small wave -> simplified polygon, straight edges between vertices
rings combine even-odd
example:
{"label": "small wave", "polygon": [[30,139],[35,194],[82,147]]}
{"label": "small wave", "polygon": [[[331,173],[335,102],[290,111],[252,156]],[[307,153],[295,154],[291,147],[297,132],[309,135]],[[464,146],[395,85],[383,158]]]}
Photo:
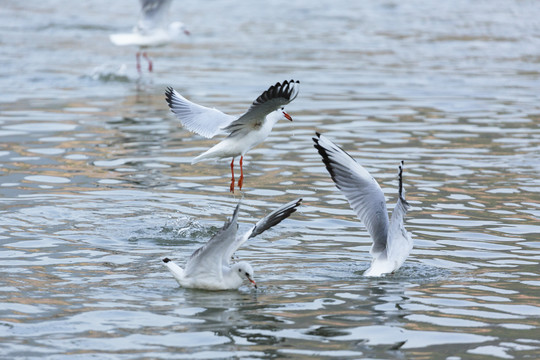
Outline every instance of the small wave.
{"label": "small wave", "polygon": [[105,64],[94,68],[91,74],[86,76],[94,81],[109,82],[122,82],[126,83],[131,81],[127,73],[127,68],[126,64],[117,65]]}

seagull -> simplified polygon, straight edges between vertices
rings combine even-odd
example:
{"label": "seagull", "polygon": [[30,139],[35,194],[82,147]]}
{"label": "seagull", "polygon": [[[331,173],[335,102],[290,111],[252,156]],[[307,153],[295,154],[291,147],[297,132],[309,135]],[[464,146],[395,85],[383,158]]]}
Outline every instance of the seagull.
{"label": "seagull", "polygon": [[[172,41],[182,32],[187,35],[191,35],[183,23],[176,21],[167,25],[166,23],[172,0],[140,0],[141,12],[138,22],[131,33],[125,33],[111,34],[109,38],[112,43],[118,46],[138,46],[140,50],[153,46],[162,46]],[[138,51],[136,54],[138,72],[141,73],[141,67],[140,60],[141,54],[147,60],[149,73],[153,71],[153,63],[146,51]]]}
{"label": "seagull", "polygon": [[284,220],[296,211],[303,199],[299,198],[280,207],[259,221],[242,236],[237,236],[238,225],[237,221],[240,203],[236,207],[232,217],[206,244],[196,250],[191,256],[183,269],[168,258],[161,259],[181,287],[188,288],[215,290],[226,290],[239,288],[245,279],[257,287],[254,277],[254,272],[250,264],[246,262],[239,262],[231,265],[232,258],[237,249],[249,239],[254,237]]}
{"label": "seagull", "polygon": [[239,117],[228,115],[214,108],[208,108],[194,103],[186,99],[170,86],[166,92],[166,100],[172,111],[181,122],[183,126],[189,130],[207,138],[211,138],[221,131],[229,134],[226,138],[205,152],[193,159],[192,164],[208,159],[233,157],[230,165],[232,177],[230,188],[230,192],[234,193],[235,182],[234,173],[234,158],[240,155],[240,178],[237,185],[241,191],[243,184],[243,156],[252,148],[264,141],[270,133],[275,123],[283,118],[292,122],[292,117],[284,111],[284,106],[294,100],[298,94],[299,86],[299,81],[291,80],[281,82],[271,86],[258,97],[244,114]]}
{"label": "seagull", "polygon": [[399,167],[399,197],[389,222],[385,198],[379,185],[366,169],[359,164],[346,152],[320,133],[316,133],[316,137],[313,138],[314,146],[321,156],[326,168],[337,187],[344,195],[359,218],[365,225],[373,241],[370,252],[373,258],[370,267],[364,272],[364,276],[377,277],[394,272],[400,268],[408,256],[413,246],[413,240],[404,227],[404,218],[410,206],[405,199],[402,176],[404,161]]}

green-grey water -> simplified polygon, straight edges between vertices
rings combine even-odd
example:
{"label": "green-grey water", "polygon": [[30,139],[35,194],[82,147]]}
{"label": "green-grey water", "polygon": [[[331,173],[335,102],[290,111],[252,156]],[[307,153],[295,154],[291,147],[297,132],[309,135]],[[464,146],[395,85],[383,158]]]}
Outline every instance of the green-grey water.
{"label": "green-grey water", "polygon": [[[187,24],[192,34],[168,46],[150,50],[156,70],[139,78],[135,66],[135,49],[114,47],[107,35],[130,30],[137,18],[137,1],[6,0],[0,11],[0,357],[7,359],[314,359],[537,359],[540,355],[540,85],[540,2],[526,0],[466,1],[270,1],[175,1],[171,15]],[[379,280],[361,276],[369,264],[370,237],[327,174],[310,139],[317,130],[340,144],[378,179],[391,205],[397,199],[397,164],[405,159],[405,185],[412,208],[405,220],[416,246],[398,273]],[[238,115],[270,84],[292,78],[301,80],[300,96],[286,108],[295,121],[278,123],[267,140],[245,156],[245,190],[235,196],[229,194],[229,160],[191,165],[191,159],[216,142],[185,131],[167,108],[163,91],[171,85],[192,101]],[[213,292],[181,289],[159,260],[166,255],[181,264],[218,229],[242,197],[241,231],[279,205],[303,196],[305,205],[288,220],[244,245],[237,255],[253,265],[259,290],[244,286],[237,291]]]}

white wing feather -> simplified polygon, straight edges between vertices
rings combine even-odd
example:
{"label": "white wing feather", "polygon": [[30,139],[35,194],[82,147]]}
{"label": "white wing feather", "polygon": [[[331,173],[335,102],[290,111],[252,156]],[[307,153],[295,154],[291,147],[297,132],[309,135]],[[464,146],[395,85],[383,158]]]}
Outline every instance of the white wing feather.
{"label": "white wing feather", "polygon": [[236,207],[232,217],[229,221],[225,222],[224,226],[204,245],[195,251],[188,260],[185,267],[184,276],[189,277],[194,277],[199,273],[203,273],[205,277],[214,277],[221,280],[224,262],[223,261],[223,254],[229,251],[229,249],[235,241],[238,228],[237,222],[240,202]]}
{"label": "white wing feather", "polygon": [[405,199],[405,191],[403,185],[403,180],[402,176],[403,170],[403,160],[399,169],[399,197],[391,216],[389,228],[387,257],[388,261],[393,261],[396,270],[403,264],[413,247],[413,241],[410,235],[405,228],[404,223],[404,218],[410,206]]}
{"label": "white wing feather", "polygon": [[360,219],[365,225],[373,240],[373,245],[371,249],[371,255],[377,256],[386,250],[387,244],[387,238],[389,225],[388,214],[384,195],[377,181],[370,175],[368,171],[355,161],[351,156],[338,146],[324,136],[317,134],[317,138],[313,138],[316,147],[322,157],[327,169],[336,185],[347,199],[350,205]]}
{"label": "white wing feather", "polygon": [[173,88],[169,87],[166,92],[166,100],[172,111],[181,122],[185,128],[202,136],[207,138],[211,138],[221,131],[225,127],[237,118],[235,117],[224,113],[216,109],[205,107],[194,103],[186,99],[175,90]]}

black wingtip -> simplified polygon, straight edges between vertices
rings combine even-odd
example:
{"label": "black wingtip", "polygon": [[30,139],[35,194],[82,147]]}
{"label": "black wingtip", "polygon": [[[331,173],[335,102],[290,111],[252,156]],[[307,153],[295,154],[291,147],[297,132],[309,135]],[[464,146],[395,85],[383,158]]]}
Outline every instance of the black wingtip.
{"label": "black wingtip", "polygon": [[292,212],[291,213],[291,214],[297,211],[299,206],[303,204],[302,203],[303,199],[301,198],[299,199],[298,199]]}
{"label": "black wingtip", "polygon": [[316,136],[317,137],[312,137],[312,139],[314,142],[314,146],[318,151],[319,149],[319,142],[321,134],[319,132],[315,132]]}
{"label": "black wingtip", "polygon": [[172,105],[172,98],[174,90],[171,86],[167,87],[165,94],[167,103],[168,103],[169,107],[173,106]]}
{"label": "black wingtip", "polygon": [[165,263],[167,263],[171,261],[170,259],[166,257],[167,258],[163,258],[162,261]]}
{"label": "black wingtip", "polygon": [[278,224],[282,221],[286,219],[291,215],[297,211],[297,209],[301,204],[303,200],[301,197],[286,204],[275,210],[257,223],[248,238],[252,238],[259,235],[269,229]]}
{"label": "black wingtip", "polygon": [[233,213],[231,217],[225,221],[223,226],[222,229],[223,231],[227,229],[232,223],[236,222],[237,227],[238,229],[238,222],[237,224],[238,219],[239,211],[242,200],[240,200],[237,204]]}
{"label": "black wingtip", "polygon": [[231,217],[231,221],[236,218],[238,218],[238,215],[241,203],[242,203],[242,199],[241,199],[236,206],[234,212],[233,211],[233,216]]}
{"label": "black wingtip", "polygon": [[317,150],[321,157],[324,164],[332,179],[336,185],[337,187],[337,183],[335,179],[335,174],[331,165],[331,162],[328,154],[325,148],[322,147],[319,143],[320,138],[319,137],[317,138],[313,138],[314,144],[314,146]]}
{"label": "black wingtip", "polygon": [[296,200],[294,204],[294,207],[290,208],[289,216],[298,210],[298,208],[302,203],[303,199],[301,198],[300,198]]}
{"label": "black wingtip", "polygon": [[[314,146],[317,150],[320,155],[325,166],[333,181],[338,189],[342,189],[336,180],[336,176],[333,168],[332,161],[328,152],[329,151],[319,144],[321,134],[319,132],[315,132],[317,137],[312,138],[314,142]],[[327,140],[331,143],[342,152],[348,156],[352,161],[356,161],[351,155],[340,146],[329,140]]]}
{"label": "black wingtip", "polygon": [[402,159],[401,163],[398,168],[399,170],[398,174],[399,184],[399,197],[404,200],[405,200],[403,197],[403,172],[404,162]]}
{"label": "black wingtip", "polygon": [[272,99],[277,98],[283,98],[290,102],[294,100],[298,94],[298,89],[295,89],[294,84],[299,84],[299,81],[292,79],[290,80],[285,80],[282,82],[277,82],[273,85],[272,85],[257,98],[253,103],[254,105],[261,104]]}

